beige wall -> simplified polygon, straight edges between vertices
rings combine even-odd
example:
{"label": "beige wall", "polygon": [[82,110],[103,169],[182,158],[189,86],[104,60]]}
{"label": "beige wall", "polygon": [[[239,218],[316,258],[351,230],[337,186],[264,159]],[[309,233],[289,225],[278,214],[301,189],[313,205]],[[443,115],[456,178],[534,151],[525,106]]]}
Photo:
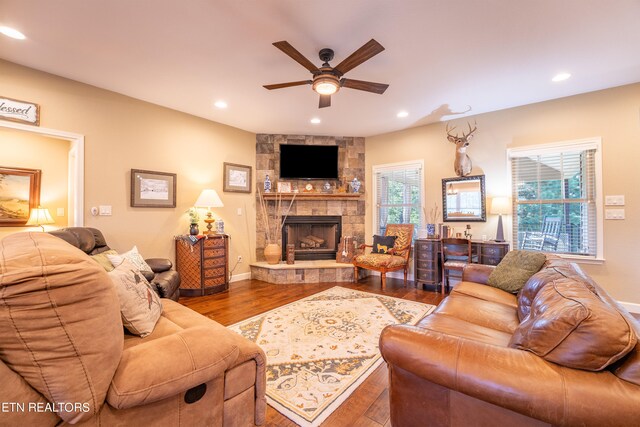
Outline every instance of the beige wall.
{"label": "beige wall", "polygon": [[[47,229],[67,226],[68,221],[67,191],[68,183],[68,162],[69,142],[21,131],[0,128],[0,167],[15,167],[41,170],[40,206],[48,208],[56,224],[44,226]],[[42,230],[38,227],[0,227],[0,238],[15,232],[27,230]],[[57,212],[58,207],[64,209],[64,215],[58,217]]]}
{"label": "beige wall", "polygon": [[[506,148],[601,136],[603,151],[603,195],[626,195],[626,219],[622,221],[604,220],[604,263],[599,265],[581,265],[586,271],[620,301],[640,304],[640,263],[637,258],[640,223],[640,169],[637,164],[640,157],[640,83],[476,116],[452,121],[461,131],[466,125],[467,120],[477,120],[478,128],[468,152],[474,163],[472,174],[485,174],[488,196],[509,195]],[[452,164],[455,152],[454,145],[446,140],[445,123],[439,123],[372,137],[366,139],[366,169],[368,182],[374,165],[418,159],[425,159],[425,205],[428,209],[436,202],[441,209],[441,178],[455,176]],[[489,214],[487,223],[472,223],[473,238],[480,238],[483,233],[490,238],[494,238],[498,218]],[[372,193],[367,192],[366,233],[372,235]],[[511,215],[505,218],[505,235],[511,236]],[[464,223],[450,223],[462,231]]]}
{"label": "beige wall", "polygon": [[[222,189],[223,161],[255,166],[255,134],[161,107],[91,86],[58,77],[0,60],[0,95],[36,103],[41,107],[41,127],[85,135],[85,180],[84,205],[85,225],[102,229],[111,247],[124,252],[136,244],[145,257],[174,257],[173,236],[188,232],[188,217],[185,212],[194,203],[203,188],[215,188],[226,206],[214,210],[214,215],[225,219],[225,231],[231,235],[231,267],[238,255],[242,255],[245,262],[237,267],[233,274],[246,273],[255,248],[255,204],[252,194],[224,193]],[[130,192],[129,185],[131,168],[177,173],[177,208],[133,208],[129,206]],[[113,216],[91,216],[90,207],[100,205],[112,205]],[[15,143],[15,150],[20,151],[24,148]],[[243,212],[241,216],[237,215],[238,208]],[[201,221],[201,230],[206,225]]]}

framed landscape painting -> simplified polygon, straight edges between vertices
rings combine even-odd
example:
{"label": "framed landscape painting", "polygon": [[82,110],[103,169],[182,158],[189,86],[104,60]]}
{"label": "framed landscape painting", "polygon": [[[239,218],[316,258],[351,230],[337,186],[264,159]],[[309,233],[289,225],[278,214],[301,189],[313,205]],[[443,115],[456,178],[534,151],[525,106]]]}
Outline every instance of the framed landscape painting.
{"label": "framed landscape painting", "polygon": [[0,167],[0,226],[24,226],[28,220],[31,208],[37,208],[39,204],[41,176],[41,170],[33,169]]}
{"label": "framed landscape painting", "polygon": [[234,192],[251,193],[251,182],[252,170],[251,166],[248,166],[237,164],[228,163],[224,162],[223,191],[228,192]]}
{"label": "framed landscape painting", "polygon": [[159,207],[176,208],[176,188],[177,174],[133,169],[131,171],[131,207]]}

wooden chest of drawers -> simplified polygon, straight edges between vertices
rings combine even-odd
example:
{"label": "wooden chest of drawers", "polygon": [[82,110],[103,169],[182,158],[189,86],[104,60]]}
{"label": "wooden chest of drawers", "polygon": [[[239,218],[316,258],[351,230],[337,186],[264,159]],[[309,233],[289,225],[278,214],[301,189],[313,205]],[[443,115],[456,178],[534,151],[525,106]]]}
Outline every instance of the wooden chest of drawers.
{"label": "wooden chest of drawers", "polygon": [[[440,264],[440,239],[418,239],[415,241],[414,264],[414,279],[416,286],[420,284],[427,285],[436,285],[440,284],[442,280],[442,276]],[[496,265],[499,263],[509,250],[509,242],[480,241],[472,240],[472,248],[473,262],[481,264]]]}
{"label": "wooden chest of drawers", "polygon": [[215,234],[209,237],[202,238],[193,244],[187,239],[176,239],[176,270],[180,273],[181,279],[180,292],[181,296],[198,296],[207,295],[224,291],[228,289],[228,236]]}

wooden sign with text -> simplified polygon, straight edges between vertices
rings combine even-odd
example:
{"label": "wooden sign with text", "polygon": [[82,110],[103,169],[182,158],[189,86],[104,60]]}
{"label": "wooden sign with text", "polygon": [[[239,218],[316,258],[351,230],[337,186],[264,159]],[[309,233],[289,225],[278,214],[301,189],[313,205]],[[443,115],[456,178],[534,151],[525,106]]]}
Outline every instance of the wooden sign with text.
{"label": "wooden sign with text", "polygon": [[27,102],[4,97],[0,97],[0,119],[1,119],[30,124],[38,126],[39,124],[39,105]]}

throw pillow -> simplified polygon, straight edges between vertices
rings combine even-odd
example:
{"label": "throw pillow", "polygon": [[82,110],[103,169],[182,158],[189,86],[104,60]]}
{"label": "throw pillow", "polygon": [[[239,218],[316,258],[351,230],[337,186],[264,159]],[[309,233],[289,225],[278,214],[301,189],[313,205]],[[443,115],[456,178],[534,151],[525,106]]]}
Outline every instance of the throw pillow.
{"label": "throw pillow", "polygon": [[139,336],[144,337],[150,334],[153,330],[162,312],[162,304],[159,297],[153,290],[151,286],[134,264],[126,259],[113,270],[108,273],[114,284],[119,298],[121,315],[124,326],[132,333]]}
{"label": "throw pillow", "polygon": [[107,255],[107,257],[114,267],[118,266],[122,263],[124,259],[128,259],[138,270],[152,272],[152,270],[138,251],[137,246],[135,246],[129,251],[121,254],[111,255]]}
{"label": "throw pillow", "polygon": [[388,252],[389,250],[393,249],[397,236],[389,236],[373,235],[373,246],[372,253],[379,253],[384,254]]}
{"label": "throw pillow", "polygon": [[540,252],[514,250],[507,253],[506,255],[491,273],[488,279],[488,285],[516,294],[525,284],[531,276],[538,272],[542,267],[546,259],[546,255]]}
{"label": "throw pillow", "polygon": [[91,255],[91,258],[99,264],[108,272],[113,271],[114,267],[110,260],[108,259],[107,255],[118,255],[116,250],[111,249],[104,252],[95,255]]}

